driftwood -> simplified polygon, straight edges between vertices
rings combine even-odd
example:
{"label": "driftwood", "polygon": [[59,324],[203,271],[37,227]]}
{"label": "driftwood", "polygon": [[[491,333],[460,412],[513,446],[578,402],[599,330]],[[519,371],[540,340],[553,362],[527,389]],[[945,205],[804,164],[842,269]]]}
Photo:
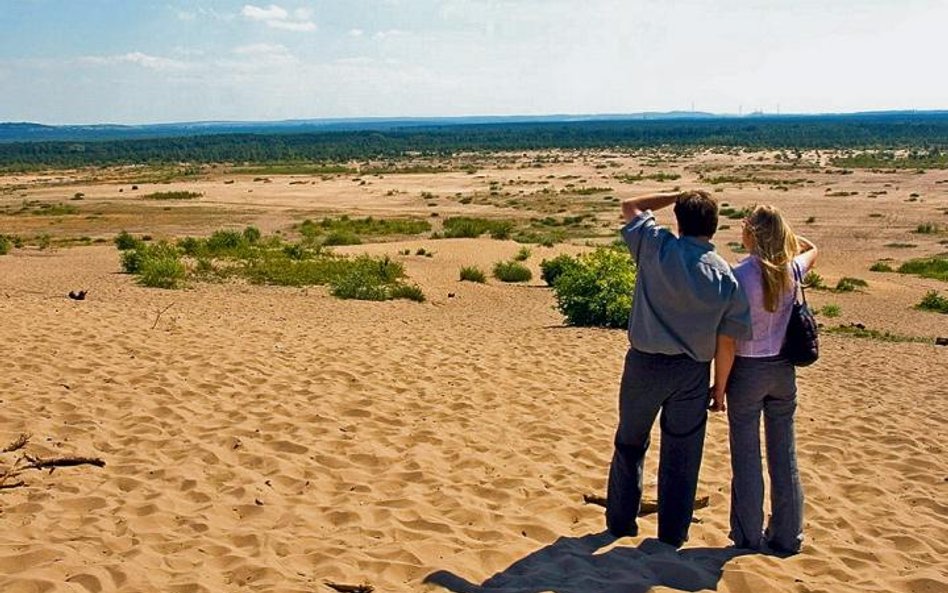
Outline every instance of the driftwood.
{"label": "driftwood", "polygon": [[8,484],[0,483],[0,490],[9,489],[25,486],[26,484],[23,480]]}
{"label": "driftwood", "polygon": [[371,593],[375,590],[373,586],[368,584],[352,585],[342,584],[326,581],[325,584],[329,587],[341,593]]}
{"label": "driftwood", "polygon": [[0,451],[4,453],[11,452],[15,451],[22,448],[27,444],[29,440],[31,435],[23,433],[18,436],[15,440],[1,450]]}
{"label": "driftwood", "polygon": [[105,467],[105,461],[99,458],[81,457],[64,457],[44,459],[27,455],[25,457],[28,462],[22,469],[39,469],[74,466],[81,465],[93,465],[99,467]]}
{"label": "driftwood", "polygon": [[[644,516],[658,512],[658,501],[650,499],[642,499],[638,516]],[[591,504],[606,507],[608,498],[592,494],[583,494],[583,502],[586,504]],[[695,499],[693,508],[696,510],[708,507],[710,503],[710,496],[704,496]]]}

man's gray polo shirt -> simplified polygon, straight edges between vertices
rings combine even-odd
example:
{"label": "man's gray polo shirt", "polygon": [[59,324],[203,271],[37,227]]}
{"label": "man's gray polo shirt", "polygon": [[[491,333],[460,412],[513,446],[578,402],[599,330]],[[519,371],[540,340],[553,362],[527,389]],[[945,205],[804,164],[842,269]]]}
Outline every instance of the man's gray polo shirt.
{"label": "man's gray polo shirt", "polygon": [[751,317],[747,297],[739,286],[728,264],[714,252],[710,242],[692,237],[678,238],[666,228],[656,225],[652,211],[646,211],[633,218],[621,231],[638,268],[629,327],[629,339],[635,349],[644,352],[671,355],[686,354],[697,361],[711,361],[715,355],[717,334],[724,334],[737,339],[749,339],[751,335]]}

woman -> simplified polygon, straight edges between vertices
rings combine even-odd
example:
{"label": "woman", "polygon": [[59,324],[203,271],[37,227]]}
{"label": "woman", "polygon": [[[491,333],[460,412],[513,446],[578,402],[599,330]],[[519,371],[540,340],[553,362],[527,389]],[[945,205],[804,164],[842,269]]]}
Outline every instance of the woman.
{"label": "woman", "polygon": [[[801,278],[812,267],[817,255],[817,248],[808,240],[795,236],[779,211],[772,206],[759,206],[744,220],[742,242],[750,255],[734,268],[734,274],[747,294],[751,309],[753,338],[745,341],[720,337],[715,363],[716,385],[712,388],[713,410],[728,412],[732,471],[730,537],[738,547],[792,554],[799,551],[803,538],[803,496],[796,460],[794,429],[794,413],[796,406],[795,369],[780,353],[797,287],[795,276]],[[765,533],[764,528],[763,499],[764,487],[761,464],[760,421],[761,411],[764,416],[768,468],[771,487],[771,517]]]}

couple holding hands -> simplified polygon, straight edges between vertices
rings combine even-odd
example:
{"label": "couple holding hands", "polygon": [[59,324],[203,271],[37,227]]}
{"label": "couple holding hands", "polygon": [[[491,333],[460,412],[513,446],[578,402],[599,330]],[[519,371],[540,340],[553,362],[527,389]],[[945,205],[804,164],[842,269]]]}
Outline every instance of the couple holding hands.
{"label": "couple holding hands", "polygon": [[[771,206],[757,206],[743,222],[742,242],[750,255],[732,268],[715,252],[711,240],[718,227],[718,205],[705,190],[630,198],[621,203],[626,225],[620,230],[638,269],[629,328],[630,347],[627,354],[619,393],[619,422],[608,483],[607,528],[615,537],[638,535],[636,519],[642,497],[643,463],[654,421],[660,412],[661,439],[658,478],[658,538],[677,548],[686,542],[692,516],[706,428],[711,370],[714,366],[714,385],[710,389],[710,410],[727,413],[732,467],[730,537],[737,547],[787,554],[798,553],[803,539],[803,495],[796,461],[794,425],[796,402],[795,368],[780,354],[799,279],[811,268],[818,252],[814,244],[794,234],[781,213]],[[761,412],[764,416],[767,462],[771,484],[771,517],[765,530],[760,433]],[[656,224],[652,211],[673,205],[678,234]]]}

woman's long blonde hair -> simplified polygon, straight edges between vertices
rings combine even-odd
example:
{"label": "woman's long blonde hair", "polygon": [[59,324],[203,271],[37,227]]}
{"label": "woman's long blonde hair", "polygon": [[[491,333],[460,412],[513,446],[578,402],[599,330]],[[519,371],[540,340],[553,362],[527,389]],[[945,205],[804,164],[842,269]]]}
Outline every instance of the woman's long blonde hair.
{"label": "woman's long blonde hair", "polygon": [[754,240],[753,253],[758,256],[761,266],[763,283],[764,308],[770,312],[775,312],[780,302],[780,296],[794,288],[793,278],[790,264],[798,252],[798,243],[794,234],[779,210],[772,206],[761,205],[756,207],[746,219],[746,226]]}

